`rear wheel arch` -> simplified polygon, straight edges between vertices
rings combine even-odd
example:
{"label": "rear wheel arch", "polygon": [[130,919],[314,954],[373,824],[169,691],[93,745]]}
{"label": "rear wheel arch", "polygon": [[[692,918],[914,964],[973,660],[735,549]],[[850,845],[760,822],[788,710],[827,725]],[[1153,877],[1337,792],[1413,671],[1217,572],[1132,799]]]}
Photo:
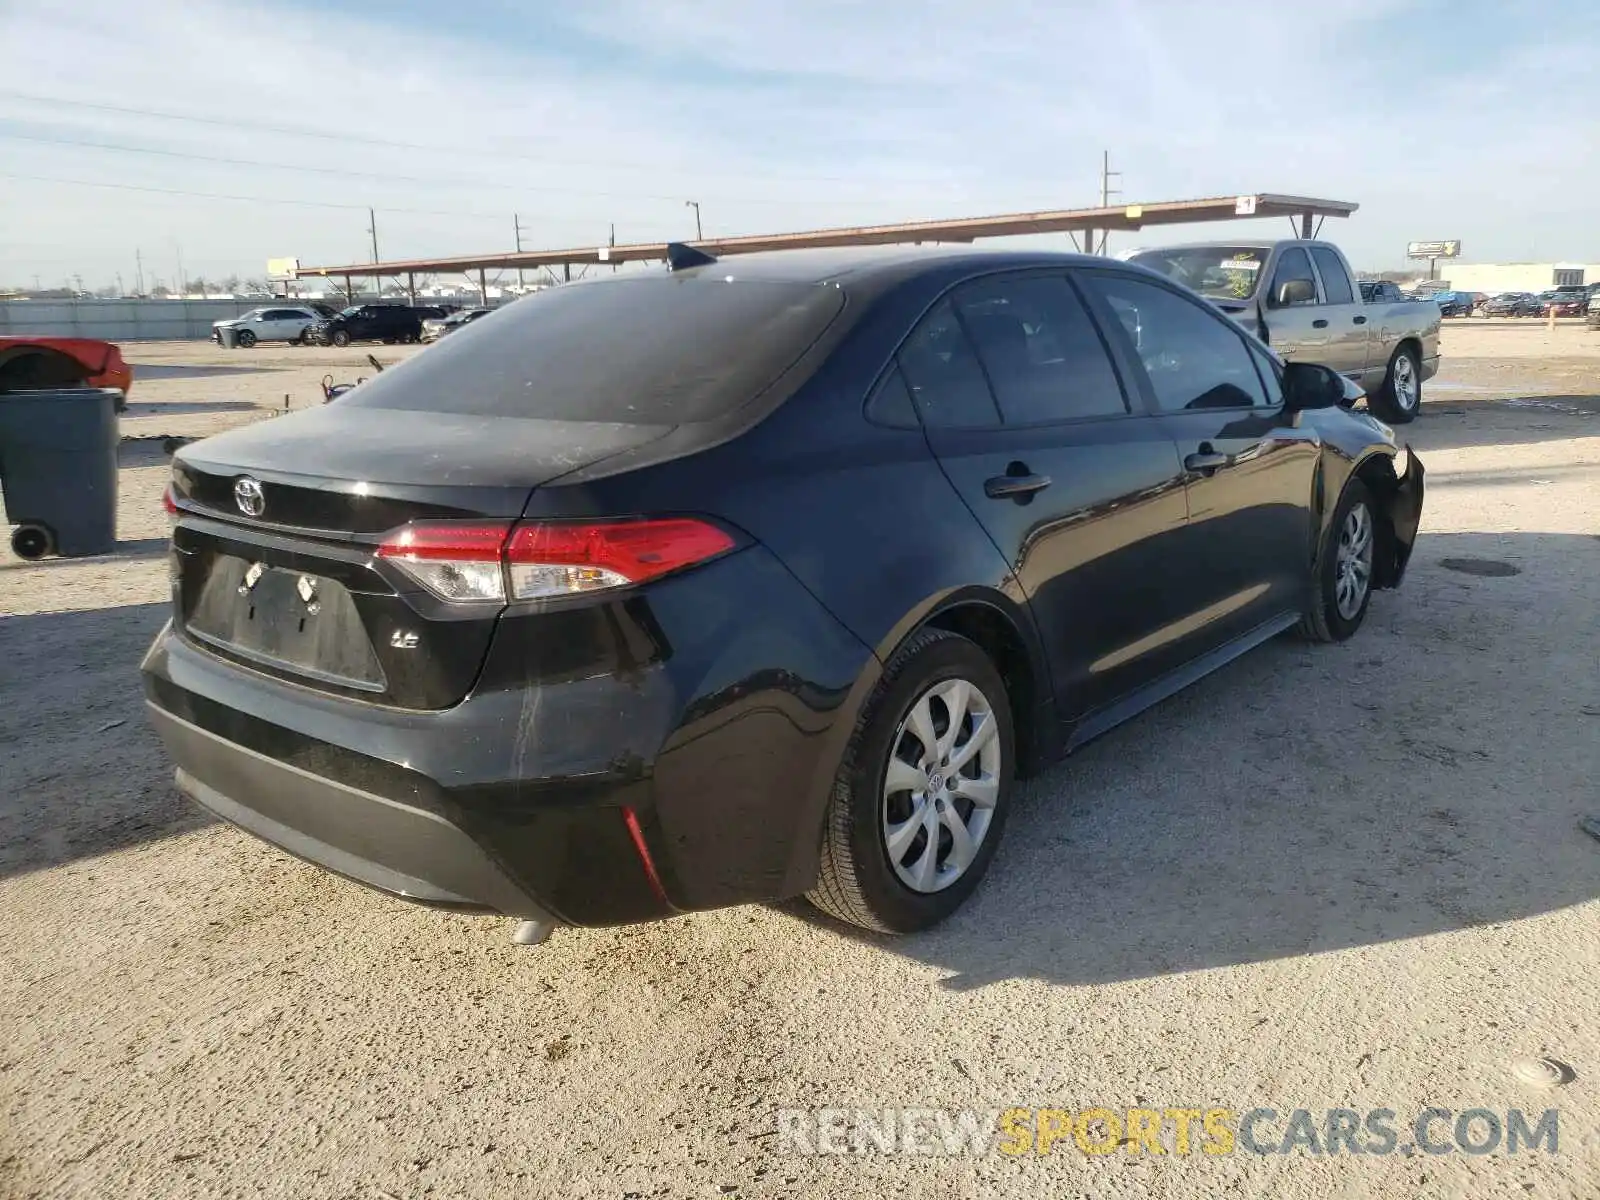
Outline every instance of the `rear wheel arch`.
{"label": "rear wheel arch", "polygon": [[1004,684],[1014,717],[1018,775],[1031,775],[1053,758],[1047,729],[1041,729],[1040,713],[1049,694],[1049,678],[1040,650],[1023,631],[1017,615],[989,599],[969,595],[947,602],[925,618],[902,641],[902,645],[923,629],[934,628],[957,634],[976,644],[993,662]]}

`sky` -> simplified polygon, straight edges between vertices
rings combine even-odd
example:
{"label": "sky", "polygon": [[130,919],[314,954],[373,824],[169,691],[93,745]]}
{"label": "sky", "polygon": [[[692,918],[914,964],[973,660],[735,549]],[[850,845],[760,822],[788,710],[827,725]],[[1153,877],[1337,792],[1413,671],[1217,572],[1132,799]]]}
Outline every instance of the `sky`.
{"label": "sky", "polygon": [[[1323,228],[1361,268],[1402,266],[1407,240],[1461,239],[1464,261],[1600,261],[1599,6],[1588,0],[1227,0],[917,0],[578,0],[138,0],[0,0],[0,286],[145,279],[260,277],[269,256],[337,264],[371,260],[370,205],[382,258],[493,252],[513,246],[515,215],[529,250],[619,242],[693,238],[697,200],[707,237],[1096,205],[1102,151],[1110,151],[1122,203],[1274,191],[1357,201],[1360,211]],[[1111,251],[1180,238],[1287,235],[1283,219],[1114,236]]]}

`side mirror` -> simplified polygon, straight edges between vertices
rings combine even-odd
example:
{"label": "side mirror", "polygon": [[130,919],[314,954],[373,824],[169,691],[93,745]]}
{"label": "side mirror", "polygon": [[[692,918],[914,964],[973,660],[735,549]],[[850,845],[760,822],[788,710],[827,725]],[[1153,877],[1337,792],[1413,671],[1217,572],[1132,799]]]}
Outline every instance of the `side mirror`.
{"label": "side mirror", "polygon": [[1283,386],[1285,412],[1293,412],[1338,407],[1350,408],[1365,395],[1360,388],[1333,369],[1311,363],[1289,363],[1284,367]]}
{"label": "side mirror", "polygon": [[1316,302],[1315,290],[1312,281],[1301,278],[1288,280],[1277,286],[1274,298],[1276,307],[1285,307]]}

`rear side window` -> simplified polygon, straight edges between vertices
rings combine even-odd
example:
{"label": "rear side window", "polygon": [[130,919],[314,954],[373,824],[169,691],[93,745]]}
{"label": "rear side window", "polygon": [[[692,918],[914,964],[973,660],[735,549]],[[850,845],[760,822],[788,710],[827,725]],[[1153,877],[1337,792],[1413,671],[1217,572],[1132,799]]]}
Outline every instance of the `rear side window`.
{"label": "rear side window", "polygon": [[903,345],[899,355],[900,366],[925,425],[932,428],[990,428],[1002,423],[981,364],[949,302],[943,301],[928,314]]}
{"label": "rear side window", "polygon": [[1354,302],[1354,296],[1348,275],[1338,255],[1328,248],[1319,246],[1311,248],[1311,255],[1321,276],[1328,304],[1348,304]]}
{"label": "rear side window", "polygon": [[963,325],[977,351],[1006,425],[1029,425],[1128,412],[1110,357],[1079,298],[1063,276],[1030,275],[981,281],[958,290],[954,299]]}
{"label": "rear side window", "polygon": [[[1316,304],[1316,287],[1309,260],[1301,247],[1291,247],[1283,253],[1275,270],[1268,299],[1269,305],[1275,307],[1286,307],[1296,304]],[[1290,284],[1302,283],[1306,286],[1301,299],[1291,300]]]}
{"label": "rear side window", "polygon": [[894,428],[915,429],[919,425],[913,401],[899,370],[895,368],[887,374],[874,390],[867,403],[866,416],[874,423]]}
{"label": "rear side window", "polygon": [[473,322],[428,350],[373,378],[339,402],[356,406],[623,424],[671,425],[712,420],[753,400],[809,349],[844,307],[844,293],[834,286],[665,274],[562,285],[515,301],[491,322]]}

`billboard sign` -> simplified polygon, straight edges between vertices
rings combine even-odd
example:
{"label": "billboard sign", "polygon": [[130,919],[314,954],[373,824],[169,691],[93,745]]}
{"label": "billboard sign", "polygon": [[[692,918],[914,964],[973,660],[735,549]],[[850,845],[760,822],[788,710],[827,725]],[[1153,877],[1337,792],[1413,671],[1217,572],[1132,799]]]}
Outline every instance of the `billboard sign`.
{"label": "billboard sign", "polygon": [[295,279],[300,265],[298,258],[292,257],[285,258],[272,258],[267,260],[266,271],[269,280],[278,281],[285,281]]}
{"label": "billboard sign", "polygon": [[1407,257],[1413,259],[1455,258],[1459,256],[1461,244],[1459,240],[1449,240],[1447,241],[1420,241],[1408,243]]}

